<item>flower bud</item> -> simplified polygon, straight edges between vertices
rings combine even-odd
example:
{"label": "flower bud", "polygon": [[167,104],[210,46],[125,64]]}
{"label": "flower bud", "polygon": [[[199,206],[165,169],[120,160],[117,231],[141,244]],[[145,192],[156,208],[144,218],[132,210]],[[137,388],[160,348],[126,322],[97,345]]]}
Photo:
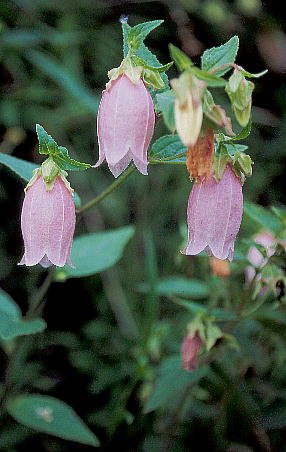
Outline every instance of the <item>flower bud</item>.
{"label": "flower bud", "polygon": [[182,361],[182,366],[184,370],[190,371],[195,369],[197,365],[197,357],[200,351],[203,342],[198,331],[193,334],[192,335],[189,331],[186,335],[183,340],[181,349]]}
{"label": "flower bud", "polygon": [[265,230],[265,231],[261,232],[254,237],[254,242],[264,247],[266,252],[267,257],[263,257],[262,253],[254,246],[250,247],[247,257],[252,266],[246,267],[246,282],[249,283],[252,281],[255,276],[255,268],[262,268],[266,264],[268,259],[275,253],[275,249],[277,245],[277,241],[271,232]]}
{"label": "flower bud", "polygon": [[222,260],[226,259],[233,260],[234,244],[241,223],[243,208],[243,202],[242,187],[239,179],[234,173],[230,164],[228,164],[220,181],[218,183],[212,175],[209,180],[199,184],[194,183],[189,199],[187,212],[188,230],[188,242],[183,254],[190,255],[196,255],[202,251],[206,251],[210,255]]}
{"label": "flower bud", "polygon": [[147,174],[147,152],[154,130],[155,116],[153,102],[149,92],[140,78],[136,84],[127,75],[123,73],[116,78],[111,80],[103,93],[98,112],[97,129],[99,145],[99,159],[95,166],[99,166],[106,158],[109,168],[115,177],[118,177],[127,167],[132,159],[140,172],[145,175]]}
{"label": "flower bud", "polygon": [[193,146],[196,142],[199,136],[202,124],[203,115],[202,102],[202,97],[207,86],[205,82],[197,79],[194,75],[185,72],[177,79],[172,79],[171,84],[176,94],[174,111],[175,115],[175,122],[176,128],[181,140],[186,147]]}
{"label": "flower bud", "polygon": [[250,118],[252,101],[252,92],[254,88],[254,84],[250,81],[246,80],[244,76],[241,71],[235,69],[228,82],[225,89],[230,99],[233,111],[238,122],[244,128],[248,123]]}
{"label": "flower bud", "polygon": [[48,186],[40,169],[38,169],[26,188],[26,192],[22,209],[21,220],[22,233],[24,241],[25,251],[22,259],[20,265],[32,266],[40,263],[43,267],[47,267],[53,264],[59,267],[63,267],[67,261],[71,267],[70,253],[75,226],[75,207],[72,198],[72,190],[65,178],[65,172],[61,171],[59,175],[56,175],[53,181],[49,180]]}
{"label": "flower bud", "polygon": [[195,179],[196,183],[201,183],[208,179],[211,175],[212,171],[212,161],[214,149],[214,134],[212,129],[208,129],[202,136],[200,136],[194,145],[189,147],[187,153],[186,162],[187,168],[191,178]]}

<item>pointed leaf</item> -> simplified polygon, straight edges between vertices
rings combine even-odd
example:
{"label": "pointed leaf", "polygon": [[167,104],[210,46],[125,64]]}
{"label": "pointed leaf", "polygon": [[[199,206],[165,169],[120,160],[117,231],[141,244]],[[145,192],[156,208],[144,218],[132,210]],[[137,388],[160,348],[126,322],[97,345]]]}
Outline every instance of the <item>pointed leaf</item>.
{"label": "pointed leaf", "polygon": [[66,170],[72,170],[77,171],[86,170],[86,169],[91,167],[91,165],[89,164],[79,162],[69,157],[68,152],[68,151],[65,147],[59,146],[58,148],[60,153],[52,157],[55,162],[61,169]]}
{"label": "pointed leaf", "polygon": [[64,280],[71,277],[79,277],[88,276],[103,271],[112,266],[121,258],[125,247],[134,234],[135,230],[132,226],[125,227],[113,230],[95,233],[86,234],[76,238],[73,243],[71,254],[71,259],[75,267],[76,268],[64,267],[63,269],[57,268],[56,278],[59,280]]}
{"label": "pointed leaf", "polygon": [[7,403],[7,409],[10,415],[18,422],[26,426],[36,430],[42,432],[68,440],[90,445],[95,447],[99,446],[99,442],[95,435],[89,429],[78,416],[70,406],[63,402],[53,397],[30,394],[28,395],[22,395],[9,399]]}
{"label": "pointed leaf", "polygon": [[133,27],[129,30],[128,37],[128,43],[130,48],[134,51],[138,50],[142,43],[149,33],[163,23],[163,20],[153,20],[155,21],[150,21],[139,24]]}
{"label": "pointed leaf", "polygon": [[189,68],[194,65],[190,58],[181,50],[177,47],[172,44],[169,44],[169,49],[171,57],[180,71],[183,71]]}
{"label": "pointed leaf", "polygon": [[215,87],[221,87],[226,85],[226,81],[215,74],[205,71],[193,66],[190,71],[199,79],[206,82],[208,86]]}
{"label": "pointed leaf", "polygon": [[174,163],[185,164],[186,160],[185,154],[186,156],[187,148],[183,144],[180,139],[178,135],[166,135],[161,137],[152,145],[149,156],[149,161],[152,163]]}
{"label": "pointed leaf", "polygon": [[49,135],[41,125],[37,124],[36,125],[36,132],[38,137],[39,147],[39,153],[41,154],[45,154],[53,156],[59,153],[58,146],[54,139]]}
{"label": "pointed leaf", "polygon": [[[206,50],[203,54],[201,59],[202,65],[202,69],[206,71],[212,71],[228,63],[233,63],[236,57],[239,45],[239,40],[237,36],[233,36],[229,41],[222,45],[218,47],[214,47]],[[232,67],[226,67],[215,72],[215,74],[221,76],[228,72]]]}

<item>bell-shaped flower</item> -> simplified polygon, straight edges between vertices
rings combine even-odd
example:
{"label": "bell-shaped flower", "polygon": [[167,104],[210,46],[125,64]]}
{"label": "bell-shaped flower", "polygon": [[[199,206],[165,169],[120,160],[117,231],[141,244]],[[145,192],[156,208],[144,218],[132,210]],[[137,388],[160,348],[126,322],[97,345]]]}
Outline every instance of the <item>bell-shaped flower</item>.
{"label": "bell-shaped flower", "polygon": [[183,253],[187,255],[196,255],[202,251],[206,251],[210,255],[220,259],[226,259],[233,260],[234,244],[241,222],[243,210],[243,199],[241,182],[233,171],[231,165],[228,164],[221,179],[218,183],[212,175],[207,181],[200,184],[194,184],[189,198],[187,214],[188,228],[188,243]]}
{"label": "bell-shaped flower", "polygon": [[127,167],[132,159],[138,170],[145,175],[147,174],[147,151],[154,131],[155,117],[153,102],[150,94],[140,77],[136,82],[132,81],[125,73],[110,81],[106,89],[103,93],[98,112],[97,127],[99,146],[99,159],[95,166],[96,167],[106,160],[111,171],[115,177],[118,177]]}
{"label": "bell-shaped flower", "polygon": [[22,233],[24,241],[25,251],[22,259],[20,265],[32,266],[40,263],[43,267],[47,267],[53,264],[59,267],[63,267],[67,261],[71,267],[70,254],[75,226],[75,208],[72,197],[72,190],[69,185],[64,176],[64,171],[60,172],[49,184],[45,182],[40,169],[38,169],[28,185],[26,191],[22,209],[21,220]]}
{"label": "bell-shaped flower", "polygon": [[192,74],[186,72],[181,74],[179,78],[171,80],[171,85],[175,92],[176,96],[174,109],[176,129],[181,140],[186,147],[193,146],[196,142],[199,136],[202,124],[203,117],[202,98],[207,85],[206,83],[198,79]]}
{"label": "bell-shaped flower", "polygon": [[203,342],[198,331],[193,334],[187,333],[183,340],[181,350],[182,362],[182,366],[184,370],[194,370],[197,365],[197,357],[200,352]]}

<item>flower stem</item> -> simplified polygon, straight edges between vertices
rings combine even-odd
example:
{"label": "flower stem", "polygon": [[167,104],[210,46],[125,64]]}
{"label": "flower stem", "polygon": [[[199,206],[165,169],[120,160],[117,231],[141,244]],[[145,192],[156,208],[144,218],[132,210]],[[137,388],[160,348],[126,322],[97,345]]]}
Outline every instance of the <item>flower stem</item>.
{"label": "flower stem", "polygon": [[106,197],[112,192],[120,185],[133,173],[136,168],[133,164],[113,183],[106,189],[96,197],[81,207],[81,208],[77,209],[77,213],[80,214],[93,207],[103,200]]}

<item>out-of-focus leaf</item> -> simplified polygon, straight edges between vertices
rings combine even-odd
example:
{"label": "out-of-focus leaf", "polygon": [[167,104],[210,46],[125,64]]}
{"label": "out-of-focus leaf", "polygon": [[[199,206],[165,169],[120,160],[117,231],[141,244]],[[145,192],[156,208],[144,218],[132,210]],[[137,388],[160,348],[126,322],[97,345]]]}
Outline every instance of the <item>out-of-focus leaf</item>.
{"label": "out-of-focus leaf", "polygon": [[133,226],[129,226],[118,229],[102,232],[88,234],[78,237],[74,240],[71,252],[71,259],[75,267],[76,268],[65,267],[62,269],[57,267],[56,279],[61,280],[72,277],[79,277],[88,276],[103,271],[112,266],[121,258],[125,247],[134,234],[135,230]]}
{"label": "out-of-focus leaf", "polygon": [[18,336],[33,334],[43,331],[46,327],[46,323],[41,319],[35,319],[28,321],[26,321],[21,318],[17,318],[10,314],[0,309],[0,337],[5,340],[12,339]]}
{"label": "out-of-focus leaf", "polygon": [[196,383],[207,374],[208,367],[204,366],[190,372],[183,370],[181,366],[181,357],[173,356],[164,360],[160,367],[155,383],[153,391],[144,408],[144,412],[147,413],[159,408],[165,407],[171,401],[173,402],[174,410],[176,407],[176,402],[189,385]]}
{"label": "out-of-focus leaf", "polygon": [[186,156],[187,148],[183,144],[180,139],[178,135],[166,135],[155,141],[150,150],[149,157],[149,161],[152,163],[168,163],[185,164],[186,160]]}
{"label": "out-of-focus leaf", "polygon": [[[168,277],[160,280],[156,287],[156,291],[159,295],[166,296],[177,296],[195,298],[206,298],[209,294],[209,289],[205,284],[198,280],[193,279],[189,279],[178,277]],[[148,285],[144,284],[140,286],[140,290],[146,291]]]}
{"label": "out-of-focus leaf", "polygon": [[73,77],[73,75],[69,72],[51,57],[40,52],[34,50],[27,53],[27,58],[37,67],[44,72],[47,76],[51,78],[57,83],[66,91],[76,98],[79,102],[87,107],[92,113],[97,114],[99,103],[98,99],[79,81]]}
{"label": "out-of-focus leaf", "polygon": [[19,319],[21,316],[21,311],[17,303],[5,292],[1,289],[0,290],[0,311],[4,312],[9,315],[15,318],[15,319]]}
{"label": "out-of-focus leaf", "polygon": [[[239,45],[239,40],[237,36],[233,36],[231,39],[224,44],[218,47],[214,47],[206,50],[203,54],[201,59],[202,65],[202,69],[206,71],[212,71],[228,63],[233,63],[236,57]],[[214,73],[217,75],[222,76],[232,68],[228,66],[219,70]]]}
{"label": "out-of-focus leaf", "polygon": [[267,209],[253,203],[246,202],[244,205],[244,213],[261,226],[267,229],[275,234],[280,233],[282,226],[278,218],[274,215]]}
{"label": "out-of-focus leaf", "polygon": [[97,438],[89,429],[77,415],[72,408],[65,403],[57,399],[52,397],[31,394],[29,395],[22,395],[9,399],[7,403],[7,409],[10,415],[18,422],[33,429],[55,436],[65,439],[96,447],[100,445]]}

